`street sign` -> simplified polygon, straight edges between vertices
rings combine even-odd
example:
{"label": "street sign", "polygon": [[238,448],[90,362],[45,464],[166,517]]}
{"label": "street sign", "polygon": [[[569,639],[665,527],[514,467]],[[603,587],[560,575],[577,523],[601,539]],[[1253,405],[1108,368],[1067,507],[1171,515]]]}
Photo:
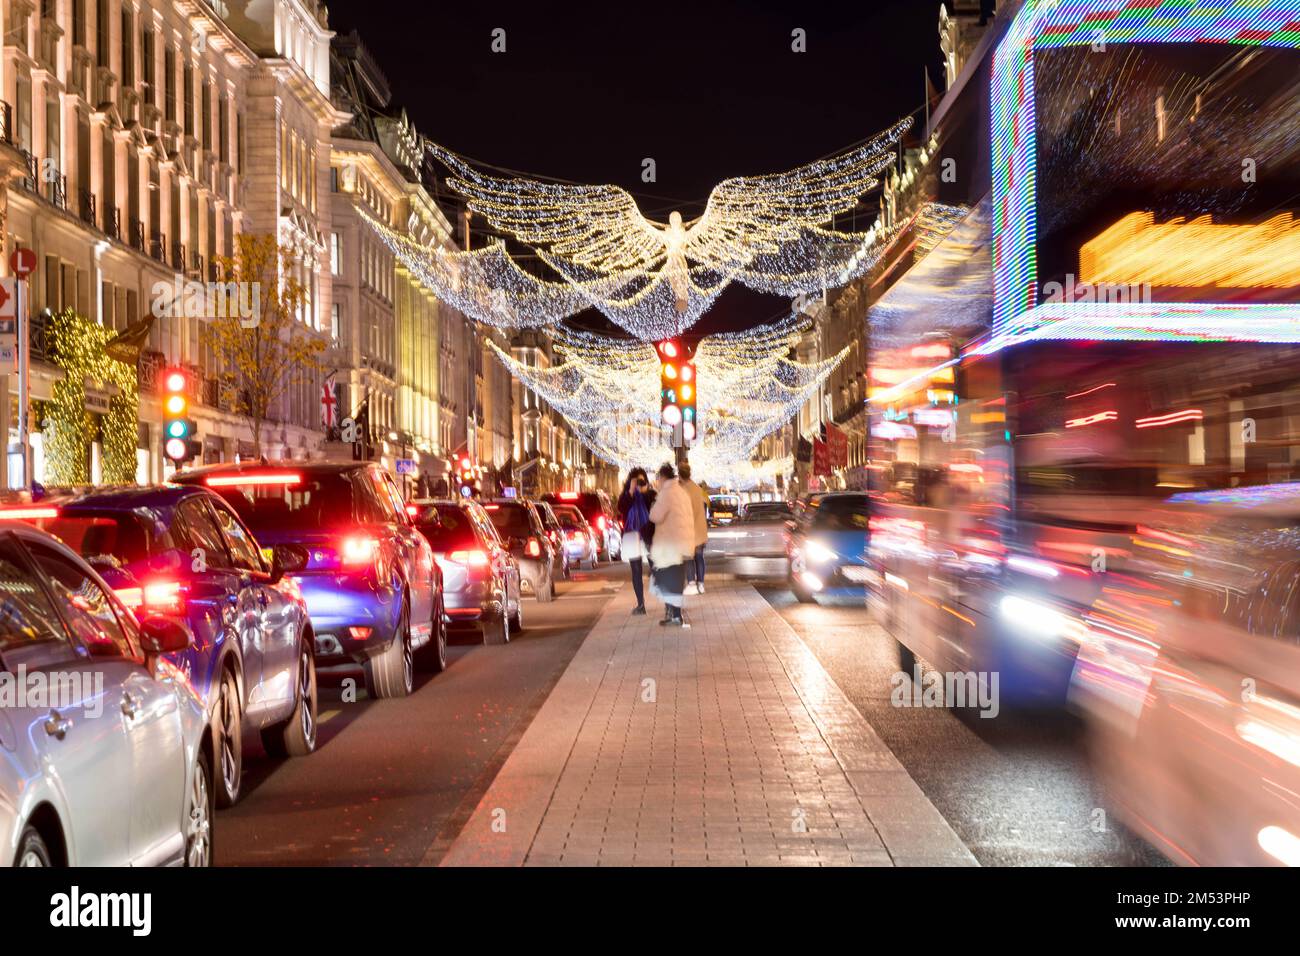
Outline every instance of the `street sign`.
{"label": "street sign", "polygon": [[415,460],[406,458],[400,458],[395,461],[396,475],[412,475],[417,473],[417,468]]}
{"label": "street sign", "polygon": [[37,269],[37,255],[31,248],[20,247],[11,254],[10,263],[11,270],[18,278],[26,278]]}
{"label": "street sign", "polygon": [[18,290],[19,280],[15,277],[6,277],[0,280],[0,362],[13,363],[18,345],[18,319],[17,308],[19,295]]}

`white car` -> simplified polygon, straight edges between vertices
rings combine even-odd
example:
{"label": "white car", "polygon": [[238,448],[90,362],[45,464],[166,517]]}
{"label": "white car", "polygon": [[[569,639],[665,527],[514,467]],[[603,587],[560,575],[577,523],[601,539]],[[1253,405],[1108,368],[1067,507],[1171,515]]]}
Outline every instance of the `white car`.
{"label": "white car", "polygon": [[3,521],[0,525],[0,841],[0,864],[35,866],[211,865],[214,782],[210,728],[201,699],[191,690],[182,673],[161,656],[188,648],[192,637],[186,626],[174,619],[150,618],[140,625],[88,564],[54,537],[24,525]]}

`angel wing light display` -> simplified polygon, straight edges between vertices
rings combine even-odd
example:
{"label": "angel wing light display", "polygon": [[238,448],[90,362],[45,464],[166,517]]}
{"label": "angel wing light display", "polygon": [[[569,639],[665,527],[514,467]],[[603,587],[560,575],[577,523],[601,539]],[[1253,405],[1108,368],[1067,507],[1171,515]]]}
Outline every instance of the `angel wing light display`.
{"label": "angel wing light display", "polygon": [[688,221],[674,211],[665,224],[645,218],[628,192],[614,185],[575,185],[487,175],[445,147],[430,145],[431,153],[452,172],[447,184],[497,231],[531,249],[560,279],[544,279],[521,267],[500,241],[472,253],[422,247],[375,220],[369,222],[404,264],[461,312],[498,327],[547,326],[593,306],[626,331],[646,340],[678,334],[698,320],[733,280],[763,292],[792,296],[839,286],[864,273],[877,259],[880,236],[875,227],[859,233],[832,229],[835,217],[854,208],[894,159],[896,143],[912,123],[905,119],[852,150],[781,173],[728,179],[715,186],[700,217]]}

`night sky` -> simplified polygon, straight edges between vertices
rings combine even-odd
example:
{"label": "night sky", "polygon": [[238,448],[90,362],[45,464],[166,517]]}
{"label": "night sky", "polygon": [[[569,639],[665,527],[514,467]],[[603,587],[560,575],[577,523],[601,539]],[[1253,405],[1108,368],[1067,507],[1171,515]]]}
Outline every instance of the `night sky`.
{"label": "night sky", "polygon": [[[663,221],[675,207],[687,218],[699,213],[714,183],[726,177],[783,170],[853,145],[923,105],[923,68],[939,82],[938,0],[871,0],[854,4],[738,3],[658,3],[552,4],[507,2],[446,4],[417,0],[331,0],[330,27],[340,34],[356,28],[386,74],[394,92],[393,112],[404,106],[423,134],[472,159],[547,177],[624,186],[636,196],[644,214]],[[732,288],[696,328],[701,331],[755,325],[782,312],[784,301]],[[791,31],[798,26],[807,31],[807,53],[791,52]],[[657,183],[640,182],[642,159],[657,161]],[[507,52],[491,53],[491,32],[505,28]],[[868,197],[856,228],[864,228],[874,216],[875,197]]]}

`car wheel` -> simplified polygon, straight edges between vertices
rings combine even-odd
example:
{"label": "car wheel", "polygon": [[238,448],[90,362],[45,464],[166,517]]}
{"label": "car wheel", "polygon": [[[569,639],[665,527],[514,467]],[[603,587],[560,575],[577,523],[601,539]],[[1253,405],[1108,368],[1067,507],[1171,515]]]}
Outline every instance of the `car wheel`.
{"label": "car wheel", "polygon": [[510,620],[503,609],[502,613],[482,623],[482,639],[484,645],[504,645],[510,641]]}
{"label": "car wheel", "polygon": [[309,642],[305,639],[300,643],[295,709],[287,721],[265,729],[262,733],[263,748],[273,757],[295,757],[306,756],[314,751],[317,739],[317,722],[318,708],[317,683],[314,656]]}
{"label": "car wheel", "polygon": [[200,749],[190,788],[186,814],[184,862],[187,867],[210,867],[212,863],[213,840],[212,823],[213,812],[211,759],[205,750]]}
{"label": "car wheel", "polygon": [[15,861],[16,867],[51,867],[53,863],[48,849],[43,839],[35,828],[28,826],[23,831]]}
{"label": "car wheel", "polygon": [[395,637],[386,650],[368,658],[363,666],[367,692],[371,698],[397,698],[409,695],[413,688],[414,672],[410,628],[410,602],[404,598],[401,617]]}
{"label": "car wheel", "polygon": [[440,589],[435,598],[431,621],[432,633],[431,640],[418,653],[416,663],[424,670],[434,673],[440,673],[447,668],[447,625],[444,614],[444,603]]}
{"label": "car wheel", "polygon": [[800,583],[797,575],[791,570],[789,574],[789,579],[791,590],[796,599],[800,603],[814,603],[815,599],[813,593]]}
{"label": "car wheel", "polygon": [[586,570],[591,571],[596,569],[596,559],[594,556],[586,561]]}
{"label": "car wheel", "polygon": [[223,670],[213,722],[213,735],[219,762],[216,776],[215,797],[217,806],[223,808],[233,806],[239,799],[241,787],[242,769],[242,718],[238,685],[234,674],[229,670]]}

